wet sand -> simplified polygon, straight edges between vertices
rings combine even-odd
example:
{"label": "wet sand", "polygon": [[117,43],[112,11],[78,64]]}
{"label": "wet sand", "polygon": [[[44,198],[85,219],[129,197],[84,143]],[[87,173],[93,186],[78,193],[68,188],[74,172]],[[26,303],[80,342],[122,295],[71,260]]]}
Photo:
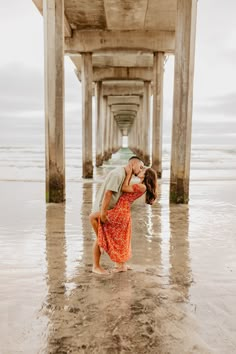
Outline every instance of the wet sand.
{"label": "wet sand", "polygon": [[[164,179],[160,185],[160,200],[152,207],[145,205],[143,200],[137,200],[132,209],[133,221],[132,258],[130,262],[134,270],[102,277],[91,273],[92,258],[91,252],[94,236],[88,221],[88,217],[96,191],[102,179],[102,174],[112,167],[99,172],[93,181],[68,182],[66,203],[62,205],[45,205],[44,200],[44,184],[35,182],[0,182],[1,196],[1,230],[0,244],[1,248],[0,289],[0,354],[30,353],[149,353],[162,354],[216,353],[223,354],[236,353],[236,238],[236,181],[196,181],[191,183],[191,200],[189,206],[177,205],[170,206],[168,200],[168,182]],[[110,269],[112,265],[107,256],[102,256],[102,264]]]}

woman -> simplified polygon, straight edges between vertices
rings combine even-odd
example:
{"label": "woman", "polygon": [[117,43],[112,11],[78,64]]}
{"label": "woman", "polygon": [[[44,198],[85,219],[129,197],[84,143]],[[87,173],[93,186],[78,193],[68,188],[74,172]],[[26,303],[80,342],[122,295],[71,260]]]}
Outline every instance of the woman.
{"label": "woman", "polygon": [[[129,184],[132,174],[132,169],[126,166],[126,177],[122,186],[122,194],[114,208],[108,211],[107,214],[108,221],[104,223],[101,222],[100,217],[100,212],[97,212],[90,215],[90,221],[95,231],[98,230],[97,239],[98,237],[98,244],[101,251],[105,251],[116,264],[114,271],[119,272],[127,271],[128,267],[125,263],[131,256],[131,205],[136,199],[140,197],[146,192],[146,204],[153,204],[157,197],[157,177],[156,173],[153,169],[149,168],[143,170],[139,173],[140,183],[131,185]],[[99,268],[99,265],[94,265],[93,272],[98,273],[95,268]]]}

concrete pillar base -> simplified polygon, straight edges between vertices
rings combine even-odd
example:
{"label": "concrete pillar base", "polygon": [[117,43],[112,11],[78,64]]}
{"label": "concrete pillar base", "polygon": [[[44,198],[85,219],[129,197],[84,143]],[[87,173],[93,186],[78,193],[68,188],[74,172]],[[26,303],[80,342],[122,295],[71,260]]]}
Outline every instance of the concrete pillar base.
{"label": "concrete pillar base", "polygon": [[137,155],[142,161],[143,159],[143,153],[139,150],[138,149]]}
{"label": "concrete pillar base", "polygon": [[[170,185],[170,196],[169,194],[170,201],[171,203],[182,204],[188,204],[189,200],[189,179],[183,179],[177,178],[175,183],[171,182]],[[171,180],[173,181],[173,177]]]}
{"label": "concrete pillar base", "polygon": [[103,160],[102,155],[97,155],[96,158],[96,167],[99,167],[103,165]]}
{"label": "concrete pillar base", "polygon": [[143,161],[145,166],[149,166],[150,164],[150,156],[148,155],[144,155],[143,157]]}
{"label": "concrete pillar base", "polygon": [[104,152],[104,157],[102,158],[106,161],[109,160],[109,153],[108,152]]}
{"label": "concrete pillar base", "polygon": [[162,176],[162,170],[161,170],[159,161],[154,161],[152,164],[152,169],[154,169],[156,171],[158,179],[159,178],[163,177]]}
{"label": "concrete pillar base", "polygon": [[144,160],[144,156],[142,152],[139,150],[137,152],[137,156],[143,161]]}
{"label": "concrete pillar base", "polygon": [[65,201],[65,180],[64,175],[59,172],[49,176],[49,189],[50,190],[46,191],[46,202],[51,203],[60,203]]}
{"label": "concrete pillar base", "polygon": [[93,168],[92,161],[88,161],[84,163],[83,164],[83,173],[82,177],[85,178],[93,178]]}

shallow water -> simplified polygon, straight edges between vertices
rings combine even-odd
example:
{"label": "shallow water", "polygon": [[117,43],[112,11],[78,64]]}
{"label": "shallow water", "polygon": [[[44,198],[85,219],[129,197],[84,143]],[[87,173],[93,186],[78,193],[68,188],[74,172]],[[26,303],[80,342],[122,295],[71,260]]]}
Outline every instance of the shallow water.
{"label": "shallow water", "polygon": [[[37,182],[0,182],[1,194],[1,214],[0,233],[1,261],[0,278],[1,284],[0,297],[1,324],[0,331],[1,353],[154,353],[213,353],[226,354],[236,352],[235,330],[236,326],[236,308],[235,304],[236,284],[235,238],[236,184],[235,180],[203,181],[191,181],[189,206],[168,204],[168,182],[164,179],[160,184],[160,200],[152,207],[145,205],[142,199],[135,202],[132,211],[133,229],[132,244],[133,256],[130,262],[134,269],[130,272],[102,277],[91,274],[91,252],[94,235],[88,222],[88,218],[95,195],[103,176],[113,165],[109,163],[103,168],[98,170],[93,180],[67,183],[67,202],[61,205],[46,205],[44,201],[44,184]],[[118,165],[126,160],[127,155],[115,156],[112,163]],[[106,255],[102,257],[103,266],[110,268],[112,264]]]}

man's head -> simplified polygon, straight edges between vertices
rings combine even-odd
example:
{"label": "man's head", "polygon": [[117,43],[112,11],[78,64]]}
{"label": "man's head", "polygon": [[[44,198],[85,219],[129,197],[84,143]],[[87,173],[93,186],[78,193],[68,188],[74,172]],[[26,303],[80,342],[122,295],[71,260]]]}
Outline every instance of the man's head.
{"label": "man's head", "polygon": [[140,158],[136,156],[132,156],[129,160],[129,164],[132,168],[133,174],[136,176],[141,172],[144,167],[144,163],[143,162]]}

